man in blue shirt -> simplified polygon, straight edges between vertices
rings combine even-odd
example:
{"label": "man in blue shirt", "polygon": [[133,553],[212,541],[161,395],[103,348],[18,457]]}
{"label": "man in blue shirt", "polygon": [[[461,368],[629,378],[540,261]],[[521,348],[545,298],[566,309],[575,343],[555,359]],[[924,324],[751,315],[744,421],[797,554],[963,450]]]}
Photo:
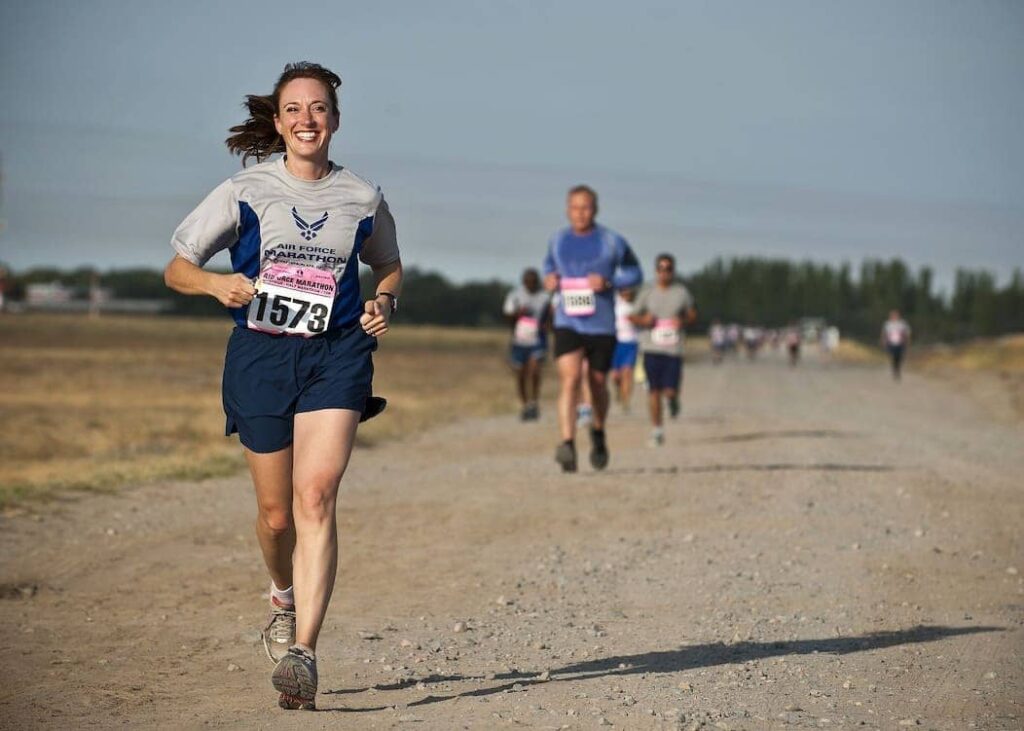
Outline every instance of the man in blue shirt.
{"label": "man in blue shirt", "polygon": [[616,342],[615,335],[614,293],[615,289],[636,287],[643,278],[638,260],[624,238],[615,232],[595,222],[598,206],[597,193],[588,186],[580,185],[569,190],[567,201],[567,215],[570,225],[552,235],[543,268],[546,289],[556,293],[557,305],[554,316],[555,354],[560,383],[558,414],[562,441],[557,448],[555,458],[565,472],[574,472],[577,468],[575,443],[576,405],[585,359],[588,363],[587,376],[592,395],[591,449],[590,460],[593,467],[599,470],[607,466],[609,458],[605,435],[605,420],[608,408],[607,376]]}

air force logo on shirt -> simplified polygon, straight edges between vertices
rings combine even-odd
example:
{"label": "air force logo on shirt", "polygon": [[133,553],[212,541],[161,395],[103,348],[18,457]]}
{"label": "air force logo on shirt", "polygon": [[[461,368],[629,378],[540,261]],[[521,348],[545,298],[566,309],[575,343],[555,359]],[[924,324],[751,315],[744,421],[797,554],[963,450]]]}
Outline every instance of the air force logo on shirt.
{"label": "air force logo on shirt", "polygon": [[291,211],[294,220],[303,238],[307,241],[309,241],[316,237],[318,233],[325,225],[328,218],[328,213],[324,212],[322,216],[312,223],[307,223],[298,213],[294,206]]}

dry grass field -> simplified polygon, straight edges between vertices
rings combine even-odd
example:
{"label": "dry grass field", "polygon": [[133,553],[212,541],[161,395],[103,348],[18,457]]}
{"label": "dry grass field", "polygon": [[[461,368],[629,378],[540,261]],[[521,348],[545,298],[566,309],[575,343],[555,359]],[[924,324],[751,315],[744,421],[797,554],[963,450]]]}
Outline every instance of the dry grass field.
{"label": "dry grass field", "polygon": [[979,371],[988,370],[1007,373],[1024,373],[1024,334],[1015,334],[998,338],[977,340],[955,346],[934,346],[923,350],[920,357],[921,365],[928,368],[949,367],[967,371]]}
{"label": "dry grass field", "polygon": [[1016,334],[992,339],[980,339],[953,346],[944,345],[930,346],[912,350],[910,365],[929,375],[946,380],[955,388],[967,390],[976,398],[986,403],[992,415],[1004,421],[1013,421],[1024,417],[1024,334]]}
{"label": "dry grass field", "polygon": [[[30,498],[54,497],[76,491],[107,491],[123,484],[171,478],[195,479],[231,473],[244,467],[237,439],[224,439],[220,387],[224,348],[231,324],[225,320],[55,315],[27,315],[0,317],[0,376],[5,384],[0,397],[0,505],[9,508]],[[498,331],[398,327],[382,340],[376,363],[375,391],[391,401],[385,415],[360,429],[360,443],[366,447],[466,415],[487,415],[514,407],[512,384],[503,363],[505,335]]]}

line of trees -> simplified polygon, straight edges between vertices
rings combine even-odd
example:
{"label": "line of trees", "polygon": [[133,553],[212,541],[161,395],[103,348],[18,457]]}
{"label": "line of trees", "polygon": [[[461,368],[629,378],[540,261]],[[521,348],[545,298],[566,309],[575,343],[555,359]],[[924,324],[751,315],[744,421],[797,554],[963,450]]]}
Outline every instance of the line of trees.
{"label": "line of trees", "polygon": [[804,316],[818,316],[839,327],[843,334],[870,341],[876,339],[882,322],[891,309],[898,309],[911,324],[917,339],[927,341],[952,341],[1024,331],[1024,275],[1016,269],[1008,283],[1000,288],[991,272],[957,270],[951,295],[945,297],[933,291],[934,272],[926,266],[914,273],[902,260],[864,261],[856,278],[848,264],[837,266],[756,258],[715,260],[686,279],[703,317],[769,326],[780,326]]}
{"label": "line of trees", "polygon": [[[1024,331],[1024,277],[1019,269],[1002,288],[989,271],[957,271],[952,292],[946,297],[934,291],[933,272],[927,266],[914,272],[901,261],[864,261],[855,277],[849,264],[838,266],[753,257],[715,260],[682,279],[695,297],[701,317],[698,329],[706,328],[711,319],[772,327],[784,325],[804,316],[821,317],[838,326],[845,336],[873,341],[890,309],[899,309],[911,324],[919,341],[952,341]],[[511,284],[496,279],[455,284],[439,273],[408,267],[398,322],[470,326],[490,326],[502,323],[501,304]],[[172,314],[223,316],[222,307],[210,298],[181,296],[167,290],[159,270],[127,269],[99,273],[99,283],[120,298],[172,300]],[[9,275],[7,294],[11,300],[21,299],[28,284],[55,281],[85,293],[98,272],[85,267],[71,271],[39,268]],[[372,294],[372,277],[365,271],[361,281],[365,296]]]}

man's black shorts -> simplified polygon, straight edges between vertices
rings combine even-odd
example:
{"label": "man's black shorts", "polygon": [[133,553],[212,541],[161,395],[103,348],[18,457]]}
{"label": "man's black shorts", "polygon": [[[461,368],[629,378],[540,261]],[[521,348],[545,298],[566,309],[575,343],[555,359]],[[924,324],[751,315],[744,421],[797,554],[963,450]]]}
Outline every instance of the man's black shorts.
{"label": "man's black shorts", "polygon": [[554,352],[556,358],[582,348],[588,361],[589,367],[598,372],[606,373],[611,369],[612,359],[616,344],[616,339],[614,335],[587,335],[568,328],[554,328]]}

